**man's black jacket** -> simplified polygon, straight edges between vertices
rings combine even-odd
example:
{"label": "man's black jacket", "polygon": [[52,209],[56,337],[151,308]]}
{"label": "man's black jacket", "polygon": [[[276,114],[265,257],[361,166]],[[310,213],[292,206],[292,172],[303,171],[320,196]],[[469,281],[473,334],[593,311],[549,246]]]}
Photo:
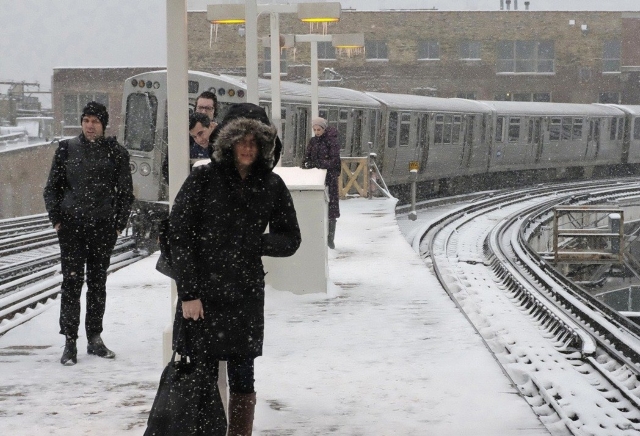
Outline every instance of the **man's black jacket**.
{"label": "man's black jacket", "polygon": [[76,138],[61,141],[55,153],[49,177],[44,192],[45,205],[51,221],[54,225],[68,219],[98,221],[107,219],[113,221],[116,229],[121,231],[125,230],[134,197],[127,149],[118,144],[115,137],[106,138],[102,137],[91,143],[82,134]]}

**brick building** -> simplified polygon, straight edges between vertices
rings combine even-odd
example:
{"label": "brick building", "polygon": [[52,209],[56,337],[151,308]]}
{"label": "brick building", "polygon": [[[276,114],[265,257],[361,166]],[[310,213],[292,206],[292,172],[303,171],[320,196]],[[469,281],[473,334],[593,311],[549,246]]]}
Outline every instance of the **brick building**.
{"label": "brick building", "polygon": [[105,135],[112,136],[117,135],[121,120],[121,110],[124,79],[143,72],[161,69],[167,67],[134,67],[92,68],[54,68],[52,83],[52,106],[54,114],[54,130],[56,134],[67,135],[77,135],[81,132],[80,117],[83,108],[87,102],[93,100],[98,101],[106,105],[110,114],[110,121]]}
{"label": "brick building", "polygon": [[[640,104],[640,13],[625,12],[471,11],[447,11],[421,10],[366,12],[344,10],[340,22],[328,25],[327,34],[365,33],[365,48],[360,53],[334,50],[329,43],[319,43],[319,65],[321,84],[362,90],[495,100],[551,101],[555,102]],[[78,113],[89,96],[108,103],[112,119],[108,134],[116,134],[120,121],[122,83],[127,76],[163,67],[122,68],[55,69],[52,83],[54,116],[58,126],[64,121],[65,135],[79,132]],[[208,72],[245,75],[245,44],[242,25],[223,25],[213,28],[206,19],[206,11],[188,13],[189,69]],[[310,44],[301,43],[294,49],[283,50],[282,79],[305,83],[310,76]],[[282,34],[306,34],[311,29],[291,14],[280,14],[280,29]],[[260,77],[269,77],[269,49],[260,47]],[[269,15],[263,13],[258,20],[259,37],[269,35]],[[322,28],[314,28],[313,33],[320,33]]]}
{"label": "brick building", "polygon": [[[332,69],[336,74],[328,72],[329,84],[362,90],[495,100],[531,100],[590,103],[596,102],[639,103],[637,74],[632,67],[640,65],[640,13],[604,12],[476,11],[440,11],[426,10],[363,12],[345,10],[339,23],[328,25],[328,34],[351,33],[365,33],[365,54],[334,51],[329,43],[319,43],[319,67],[321,80],[323,69]],[[191,12],[189,16],[189,61],[191,69],[244,74],[244,40],[238,33],[239,26],[218,25],[215,41],[210,45],[210,28],[205,12]],[[310,44],[298,44],[294,54],[291,49],[282,51],[286,64],[284,80],[303,82],[310,76]],[[309,25],[299,22],[294,15],[280,14],[280,32],[298,34],[309,33]],[[258,23],[259,35],[266,36],[269,32],[269,16],[261,16]],[[268,48],[261,52],[261,72],[264,76]]]}

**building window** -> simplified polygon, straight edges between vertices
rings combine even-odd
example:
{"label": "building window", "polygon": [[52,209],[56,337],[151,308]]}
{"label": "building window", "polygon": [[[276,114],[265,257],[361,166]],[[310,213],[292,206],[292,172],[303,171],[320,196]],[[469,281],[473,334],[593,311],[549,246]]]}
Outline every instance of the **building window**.
{"label": "building window", "polygon": [[317,42],[317,51],[319,60],[336,60],[336,52],[331,42],[323,41]]}
{"label": "building window", "polygon": [[385,41],[369,40],[365,42],[365,52],[367,60],[388,60],[388,56],[387,45]]}
{"label": "building window", "polygon": [[494,99],[496,101],[522,101],[526,102],[530,101],[537,102],[551,102],[551,93],[540,93],[512,92],[503,93],[495,94]]}
{"label": "building window", "polygon": [[602,92],[604,93],[599,93],[598,103],[609,104],[619,104],[620,102],[620,94],[616,92]]}
{"label": "building window", "polygon": [[[268,76],[266,75],[271,75],[271,47],[265,47],[264,52],[263,75]],[[287,75],[288,60],[287,62],[287,49],[280,49],[280,75]]]}
{"label": "building window", "polygon": [[476,41],[462,41],[459,46],[459,53],[460,59],[467,60],[477,60],[481,59],[481,43]]}
{"label": "building window", "polygon": [[102,93],[94,93],[92,94],[67,94],[63,96],[63,113],[64,125],[67,127],[81,126],[81,118],[82,110],[89,101],[96,101],[104,105],[109,109],[108,98],[108,94]]}
{"label": "building window", "polygon": [[419,41],[418,46],[418,60],[427,60],[431,59],[436,60],[440,58],[439,51],[439,43],[436,41]]}
{"label": "building window", "polygon": [[476,100],[476,93],[474,92],[460,92],[456,93],[456,98],[468,99],[472,100]]}
{"label": "building window", "polygon": [[603,73],[612,72],[620,72],[621,42],[617,40],[610,40],[604,42],[603,53],[603,64],[602,69]]}
{"label": "building window", "polygon": [[554,73],[554,41],[545,40],[543,41],[500,41],[497,45],[497,73],[516,73],[535,74]]}

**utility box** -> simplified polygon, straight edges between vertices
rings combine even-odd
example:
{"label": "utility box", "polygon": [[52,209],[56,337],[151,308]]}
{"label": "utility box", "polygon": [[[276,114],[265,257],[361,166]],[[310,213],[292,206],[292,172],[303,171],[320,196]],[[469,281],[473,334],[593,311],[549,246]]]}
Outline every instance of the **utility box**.
{"label": "utility box", "polygon": [[265,280],[267,284],[278,290],[301,294],[327,292],[328,270],[327,228],[328,222],[328,196],[326,192],[324,182],[326,175],[326,169],[306,169],[286,167],[276,167],[273,171],[284,180],[292,196],[301,232],[302,242],[298,250],[293,256],[284,258],[270,257],[262,257],[266,274]]}

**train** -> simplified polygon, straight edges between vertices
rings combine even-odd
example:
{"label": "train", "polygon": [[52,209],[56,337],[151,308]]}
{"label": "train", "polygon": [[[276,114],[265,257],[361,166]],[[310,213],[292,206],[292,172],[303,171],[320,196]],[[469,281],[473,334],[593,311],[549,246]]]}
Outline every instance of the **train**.
{"label": "train", "polygon": [[[414,176],[409,170],[409,163],[418,163],[417,191],[422,198],[551,181],[638,174],[640,169],[640,105],[584,104],[539,102],[486,101],[374,92],[363,92],[345,88],[320,86],[318,90],[319,115],[338,130],[342,157],[359,157],[374,154],[383,180],[396,197],[407,200]],[[162,177],[161,165],[168,146],[166,70],[141,73],[125,80],[122,103],[123,120],[118,139],[129,151],[135,198],[132,224],[139,239],[153,239],[158,220],[168,214],[168,187]],[[283,145],[281,164],[285,166],[300,166],[311,134],[311,85],[281,81],[281,138]],[[246,101],[246,84],[241,77],[188,71],[189,106],[191,111],[198,95],[204,91],[216,92],[219,104],[217,122],[222,120],[230,105]],[[271,117],[271,82],[262,78],[259,82],[259,103]]]}

